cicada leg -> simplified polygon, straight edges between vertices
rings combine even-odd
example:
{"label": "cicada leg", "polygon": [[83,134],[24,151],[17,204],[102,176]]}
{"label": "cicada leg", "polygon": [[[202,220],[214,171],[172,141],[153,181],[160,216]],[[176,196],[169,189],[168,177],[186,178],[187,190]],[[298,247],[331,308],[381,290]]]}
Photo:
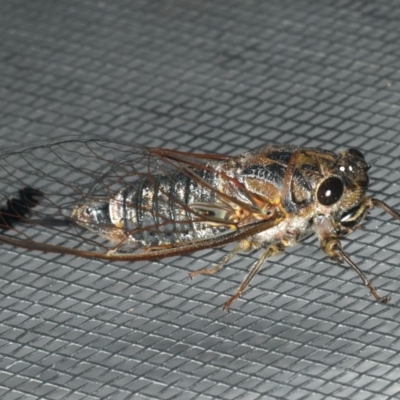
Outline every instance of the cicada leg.
{"label": "cicada leg", "polygon": [[364,273],[349,257],[342,249],[339,239],[335,237],[330,237],[321,242],[321,246],[324,251],[334,260],[338,262],[344,261],[358,274],[362,281],[364,285],[368,288],[375,299],[381,302],[386,304],[390,301],[390,297],[381,297],[375,288],[372,284],[367,278]]}
{"label": "cicada leg", "polygon": [[400,220],[400,213],[392,208],[382,201],[377,199],[371,198],[373,199],[371,199],[374,206],[377,206],[381,208],[386,212],[388,213],[393,217],[398,220]]}
{"label": "cicada leg", "polygon": [[215,267],[207,269],[202,269],[194,271],[188,274],[191,279],[198,275],[212,275],[217,273],[235,256],[239,250],[243,249],[241,245],[239,244],[234,250],[224,256],[222,259]]}
{"label": "cicada leg", "polygon": [[[127,235],[121,239],[116,245],[108,250],[107,253],[108,256],[113,256],[117,254],[119,249],[125,244],[126,244],[129,239],[129,238]],[[118,235],[122,236],[121,234]],[[119,229],[118,227],[117,229]]]}
{"label": "cicada leg", "polygon": [[178,246],[174,243],[166,243],[168,244],[163,244],[152,246],[147,247],[142,251],[145,253],[150,253],[156,251],[164,250],[173,248]]}
{"label": "cicada leg", "polygon": [[278,254],[282,252],[285,246],[281,243],[277,243],[269,246],[264,252],[259,259],[253,266],[250,272],[244,280],[234,295],[227,301],[223,307],[224,311],[228,311],[231,304],[239,298],[247,287],[253,278],[258,272],[267,258]]}

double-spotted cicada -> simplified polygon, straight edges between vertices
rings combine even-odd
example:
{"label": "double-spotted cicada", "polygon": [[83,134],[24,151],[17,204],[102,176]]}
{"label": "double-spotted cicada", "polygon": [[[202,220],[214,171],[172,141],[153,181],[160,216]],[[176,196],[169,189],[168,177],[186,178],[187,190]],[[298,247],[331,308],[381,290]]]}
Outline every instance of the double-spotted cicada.
{"label": "double-spotted cicada", "polygon": [[216,273],[239,251],[265,249],[236,292],[225,305],[225,310],[240,296],[268,257],[275,255],[315,233],[319,239],[321,247],[333,260],[345,262],[354,269],[376,299],[387,302],[388,298],[382,299],[364,274],[342,249],[339,238],[347,235],[362,224],[368,211],[376,205],[400,220],[400,214],[381,201],[366,196],[368,185],[368,165],[359,150],[350,149],[335,153],[330,151],[285,145],[268,146],[233,157],[182,152],[159,148],[152,148],[109,140],[85,139],[49,143],[5,154],[0,159],[0,190],[3,206],[0,210],[0,240],[3,244],[22,247],[27,249],[115,261],[149,260],[178,255],[237,242],[237,247],[229,253],[213,268],[192,272],[190,276]]}

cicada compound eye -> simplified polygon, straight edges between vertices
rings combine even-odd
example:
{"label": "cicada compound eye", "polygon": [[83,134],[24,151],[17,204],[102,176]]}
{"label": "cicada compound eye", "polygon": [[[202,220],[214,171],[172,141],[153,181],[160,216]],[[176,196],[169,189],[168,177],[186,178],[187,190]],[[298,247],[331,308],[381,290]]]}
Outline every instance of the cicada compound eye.
{"label": "cicada compound eye", "polygon": [[344,189],[343,182],[337,177],[331,177],[323,181],[319,187],[317,194],[317,198],[319,203],[325,206],[329,206],[335,204],[341,197],[343,193]]}

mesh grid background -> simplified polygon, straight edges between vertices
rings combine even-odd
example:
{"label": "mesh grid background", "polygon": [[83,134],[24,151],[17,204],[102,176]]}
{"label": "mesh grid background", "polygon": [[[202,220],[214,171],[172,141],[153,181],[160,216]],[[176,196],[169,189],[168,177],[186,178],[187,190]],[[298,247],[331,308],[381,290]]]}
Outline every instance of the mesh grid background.
{"label": "mesh grid background", "polygon": [[[54,1],[2,0],[0,4],[0,149],[46,138],[88,134],[186,150],[233,154],[256,148],[267,142],[291,143],[335,150],[345,147],[359,148],[372,163],[370,193],[400,209],[400,72],[400,3],[387,0],[361,1],[295,1],[168,0],[102,1],[86,0]],[[214,250],[154,262],[110,263],[28,252],[2,247],[0,270],[0,398],[9,400],[58,399],[331,399],[382,400],[400,398],[400,268],[400,229],[391,218],[376,210],[364,231],[355,232],[344,243],[344,248],[373,281],[381,293],[393,296],[389,305],[376,304],[353,272],[328,260],[313,239],[268,262],[243,297],[226,314],[221,307],[234,291],[258,255],[242,254],[216,276],[188,278],[187,272],[212,265],[226,252]]]}

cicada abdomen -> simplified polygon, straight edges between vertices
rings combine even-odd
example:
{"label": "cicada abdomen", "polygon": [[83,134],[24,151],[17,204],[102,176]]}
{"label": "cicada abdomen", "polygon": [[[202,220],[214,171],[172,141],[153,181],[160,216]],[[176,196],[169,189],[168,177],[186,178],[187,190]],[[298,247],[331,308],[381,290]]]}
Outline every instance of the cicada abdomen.
{"label": "cicada abdomen", "polygon": [[[87,200],[73,210],[70,218],[81,226],[115,243],[114,251],[123,252],[128,252],[134,249],[143,248],[147,250],[180,246],[220,235],[230,229],[228,210],[221,205],[217,206],[220,202],[217,190],[219,177],[215,171],[205,170],[193,170],[197,180],[181,172],[141,177],[136,183],[124,187],[114,194],[110,194],[107,198]],[[211,223],[214,217],[215,223]]]}
{"label": "cicada abdomen", "polygon": [[366,196],[368,185],[368,167],[362,154],[354,148],[337,153],[316,149],[282,145],[268,146],[233,157],[187,153],[108,140],[85,139],[57,142],[9,152],[0,156],[0,193],[3,205],[0,209],[0,242],[28,249],[115,261],[126,260],[156,259],[237,242],[237,248],[213,268],[194,272],[190,275],[215,273],[225,265],[236,252],[264,248],[263,253],[233,297],[226,303],[225,309],[240,296],[267,258],[315,233],[324,251],[333,259],[344,261],[354,269],[376,298],[381,299],[375,289],[360,270],[342,250],[339,239],[360,226],[369,210],[376,205],[400,220],[400,215],[384,203]]}

